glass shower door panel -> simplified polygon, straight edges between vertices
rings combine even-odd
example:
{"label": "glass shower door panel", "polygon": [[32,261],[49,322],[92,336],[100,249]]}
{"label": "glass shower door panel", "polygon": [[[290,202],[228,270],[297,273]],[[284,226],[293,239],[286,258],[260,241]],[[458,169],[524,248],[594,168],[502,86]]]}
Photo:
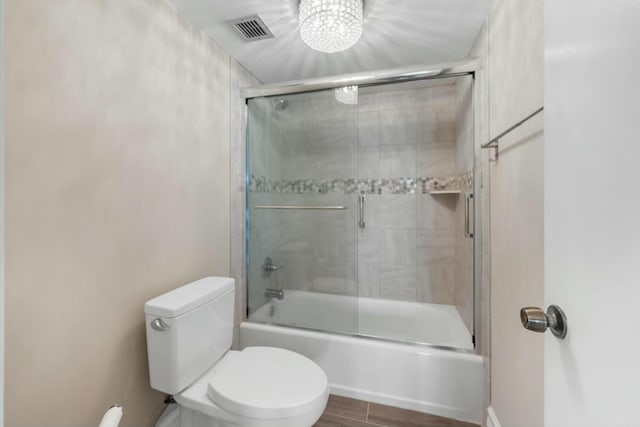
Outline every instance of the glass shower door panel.
{"label": "glass shower door panel", "polygon": [[358,229],[358,334],[389,339],[469,349],[473,348],[473,237],[473,215],[464,208],[471,206],[473,175],[473,139],[474,135],[472,78],[466,76],[455,79],[429,80],[365,87],[359,93],[357,132],[357,176],[360,189],[366,193],[365,227]]}
{"label": "glass shower door panel", "polygon": [[357,214],[355,179],[355,107],[337,101],[334,90],[310,93],[250,99],[248,103],[247,162],[248,185],[247,198],[248,231],[247,262],[248,299],[247,304],[249,320],[318,330],[351,333],[357,331],[356,235]]}

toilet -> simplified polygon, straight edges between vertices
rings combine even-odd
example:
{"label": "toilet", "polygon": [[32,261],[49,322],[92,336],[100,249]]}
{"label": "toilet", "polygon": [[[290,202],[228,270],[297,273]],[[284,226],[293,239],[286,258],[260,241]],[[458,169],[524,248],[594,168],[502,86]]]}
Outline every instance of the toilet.
{"label": "toilet", "polygon": [[270,347],[248,347],[241,351],[230,350],[232,341],[234,312],[234,279],[219,277],[207,277],[174,290],[148,301],[144,306],[146,325],[150,383],[153,389],[172,395],[179,407],[180,427],[310,427],[319,419],[326,406],[328,398],[328,380],[322,369],[311,360],[292,351]]}

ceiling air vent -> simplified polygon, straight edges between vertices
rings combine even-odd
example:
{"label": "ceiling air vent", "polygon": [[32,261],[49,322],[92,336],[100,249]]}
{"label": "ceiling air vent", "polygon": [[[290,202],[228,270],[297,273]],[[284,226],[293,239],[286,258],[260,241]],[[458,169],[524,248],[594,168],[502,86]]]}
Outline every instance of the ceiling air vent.
{"label": "ceiling air vent", "polygon": [[254,15],[234,20],[230,22],[233,27],[242,37],[246,41],[253,41],[266,39],[275,37],[264,22],[258,15]]}

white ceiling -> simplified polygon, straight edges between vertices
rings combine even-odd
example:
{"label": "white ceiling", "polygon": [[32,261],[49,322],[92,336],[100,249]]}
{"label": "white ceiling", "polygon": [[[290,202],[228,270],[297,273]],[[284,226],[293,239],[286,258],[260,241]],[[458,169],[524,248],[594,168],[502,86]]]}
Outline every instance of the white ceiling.
{"label": "white ceiling", "polygon": [[[488,14],[492,0],[364,0],[364,21],[363,36],[355,46],[345,51],[332,54],[319,53],[306,46],[300,38],[297,15],[299,0],[170,0],[182,13],[264,83],[270,83],[414,65],[447,62],[466,58]],[[276,37],[271,39],[245,42],[227,21],[255,14],[259,14]]]}

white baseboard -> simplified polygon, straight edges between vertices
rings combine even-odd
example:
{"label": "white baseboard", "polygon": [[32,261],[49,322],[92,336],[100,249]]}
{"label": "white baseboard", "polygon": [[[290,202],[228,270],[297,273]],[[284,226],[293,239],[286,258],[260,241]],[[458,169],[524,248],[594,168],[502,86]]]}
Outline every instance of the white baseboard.
{"label": "white baseboard", "polygon": [[495,413],[492,407],[490,406],[487,410],[487,427],[501,427],[501,426]]}

